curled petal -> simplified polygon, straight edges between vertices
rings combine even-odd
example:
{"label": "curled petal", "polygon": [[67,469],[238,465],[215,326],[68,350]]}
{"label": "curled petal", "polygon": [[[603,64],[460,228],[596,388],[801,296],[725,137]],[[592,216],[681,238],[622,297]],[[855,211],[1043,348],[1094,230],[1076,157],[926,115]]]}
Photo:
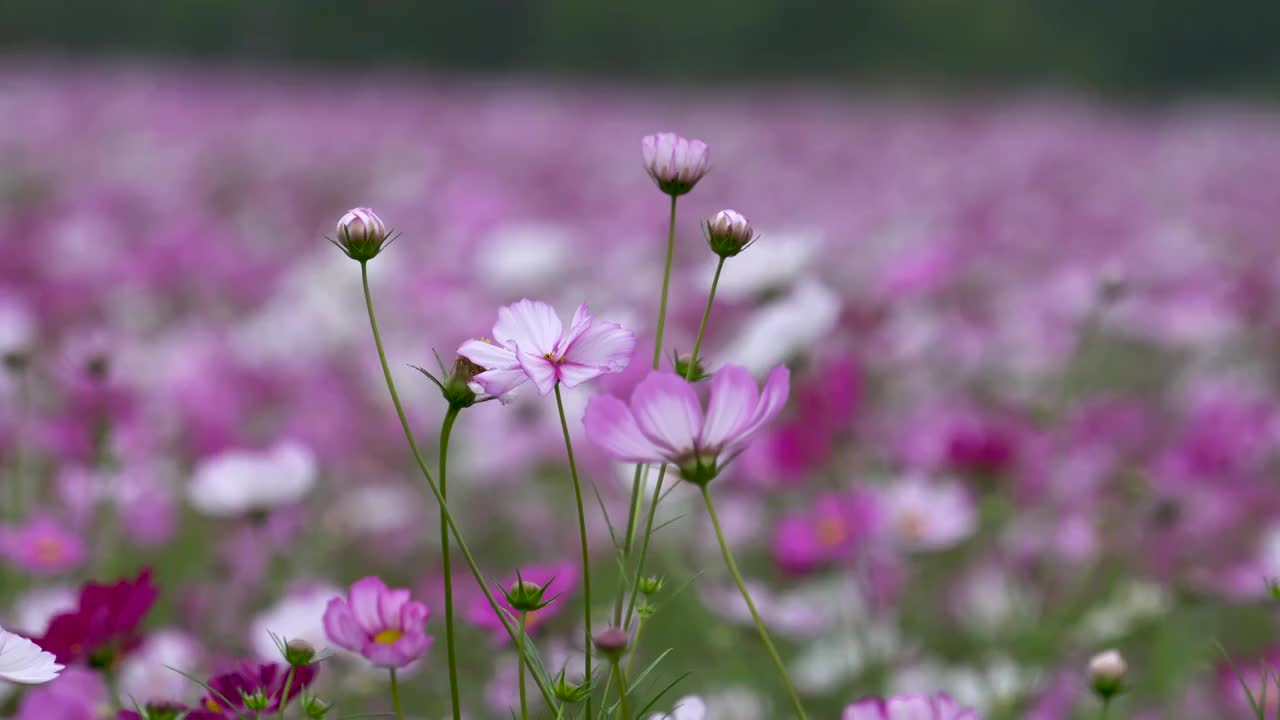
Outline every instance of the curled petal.
{"label": "curled petal", "polygon": [[789,370],[784,366],[779,365],[771,371],[762,390],[759,401],[750,420],[737,429],[733,438],[729,441],[732,446],[740,446],[748,441],[758,430],[777,416],[785,406],[789,393]]}
{"label": "curled petal", "polygon": [[465,342],[458,348],[457,353],[471,361],[485,370],[493,370],[510,369],[518,365],[515,355],[510,350],[485,341],[472,339]]}
{"label": "curled petal", "polygon": [[628,462],[663,462],[662,450],[653,444],[640,430],[630,409],[618,399],[610,396],[596,396],[589,401],[583,419],[588,439],[595,445],[617,459]]}
{"label": "curled petal", "polygon": [[740,366],[733,365],[724,367],[715,373],[712,383],[707,413],[698,446],[707,449],[718,449],[727,445],[740,429],[752,421],[759,401],[759,390],[755,379],[748,370]]}
{"label": "curled petal", "polygon": [[631,409],[638,427],[650,440],[673,456],[678,456],[694,449],[696,441],[701,432],[703,420],[701,407],[695,391],[687,381],[670,372],[652,372],[635,389],[631,402]]}
{"label": "curled petal", "polygon": [[601,322],[593,324],[582,332],[566,347],[563,358],[565,362],[600,368],[600,373],[609,372],[618,372],[626,368],[629,363],[636,341],[635,334],[615,323]]}

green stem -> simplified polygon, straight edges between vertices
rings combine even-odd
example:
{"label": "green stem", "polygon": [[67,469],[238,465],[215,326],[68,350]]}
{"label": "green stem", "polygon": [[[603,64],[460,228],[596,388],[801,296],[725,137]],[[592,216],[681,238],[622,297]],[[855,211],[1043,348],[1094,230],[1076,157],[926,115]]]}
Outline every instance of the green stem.
{"label": "green stem", "polygon": [[284,720],[286,707],[289,699],[289,695],[295,674],[296,667],[291,665],[284,684],[278,705],[278,720]]}
{"label": "green stem", "polygon": [[701,492],[718,540],[727,568],[734,579],[749,610],[761,638],[785,686],[797,717],[801,720],[806,720],[807,718],[800,700],[783,662],[767,631],[735,562],[721,527],[708,487],[703,484]]}
{"label": "green stem", "polygon": [[395,668],[389,668],[390,682],[390,689],[395,713],[397,720],[404,720],[405,717],[402,708],[398,685],[397,672]]}
{"label": "green stem", "polygon": [[1102,701],[1102,707],[1100,715],[1100,720],[1105,720],[1109,717],[1109,713],[1111,702],[1111,697],[1104,697]]}
{"label": "green stem", "polygon": [[[625,623],[621,626],[629,629],[639,591],[639,584],[643,576],[650,541],[653,531],[657,508],[662,492],[666,467],[664,464],[660,469],[652,500],[650,504],[645,531],[625,617]],[[692,382],[698,357],[709,321],[723,268],[727,259],[721,255],[715,271],[693,349],[686,369],[685,380]]]}
{"label": "green stem", "polygon": [[[504,611],[497,602],[466,543],[428,466],[418,446],[398,395],[385,353],[376,319],[367,273],[367,263],[361,262],[363,289],[372,332],[387,388],[414,459],[428,486],[438,503],[443,517],[479,588],[501,622],[512,641],[517,640],[516,630],[504,615]],[[538,674],[534,672],[533,679],[548,708],[554,712],[557,708],[554,696]]]}
{"label": "green stem", "polygon": [[[582,493],[559,383],[553,386],[574,488],[579,524],[584,596],[584,606],[585,642],[584,648],[585,664],[584,669],[585,677],[589,680],[592,676],[591,656],[592,640],[590,561],[585,513]],[[585,700],[586,718],[591,716],[591,696]]]}
{"label": "green stem", "polygon": [[522,720],[529,720],[526,693],[525,670],[525,661],[523,652],[524,640],[527,624],[527,611],[521,611],[519,621],[520,636],[517,641],[518,646],[519,666],[519,698]]}
{"label": "green stem", "polygon": [[633,716],[629,706],[628,695],[628,689],[625,676],[622,672],[619,659],[615,656],[612,660],[612,667],[618,686],[619,698],[622,720],[633,720]]}
{"label": "green stem", "polygon": [[627,664],[625,670],[625,676],[630,676],[632,672],[634,661],[637,654],[637,650],[639,646],[639,641],[645,624],[643,614],[637,622],[637,627],[631,643],[631,646],[629,651]]}
{"label": "green stem", "polygon": [[[454,603],[448,526],[445,519],[445,511],[442,503],[440,510],[441,520],[440,524],[442,565],[444,584],[444,604],[446,644],[452,712],[454,720],[461,720],[460,697],[456,656],[454,614]],[[447,460],[450,437],[455,420],[463,407],[451,404],[443,420],[440,438],[439,485],[441,497],[447,500]]]}
{"label": "green stem", "polygon": [[671,200],[667,244],[662,288],[652,364],[653,369],[658,368],[660,362],[662,350],[671,274],[674,254],[677,196],[672,195]]}

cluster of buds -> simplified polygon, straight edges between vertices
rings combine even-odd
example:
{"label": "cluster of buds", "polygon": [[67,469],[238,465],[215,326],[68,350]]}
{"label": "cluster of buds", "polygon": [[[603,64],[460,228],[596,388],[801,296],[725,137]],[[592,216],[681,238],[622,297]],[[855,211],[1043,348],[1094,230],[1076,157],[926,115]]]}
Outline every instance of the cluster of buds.
{"label": "cluster of buds", "polygon": [[673,133],[659,133],[644,137],[642,141],[642,151],[645,169],[662,192],[675,197],[688,193],[709,170],[709,150],[707,144],[701,140],[687,139]]}
{"label": "cluster of buds", "polygon": [[371,208],[359,207],[348,211],[337,223],[337,238],[330,240],[352,259],[363,263],[372,259],[387,245],[394,239],[380,217]]}
{"label": "cluster of buds", "polygon": [[1089,677],[1093,691],[1105,702],[1109,702],[1111,698],[1123,692],[1128,666],[1120,652],[1113,649],[1101,653],[1093,657],[1089,664]]}

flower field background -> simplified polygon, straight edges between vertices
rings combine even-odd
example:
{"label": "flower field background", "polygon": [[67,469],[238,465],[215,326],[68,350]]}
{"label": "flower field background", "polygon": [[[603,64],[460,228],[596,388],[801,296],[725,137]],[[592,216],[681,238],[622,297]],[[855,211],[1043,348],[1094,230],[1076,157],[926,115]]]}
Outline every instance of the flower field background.
{"label": "flower field background", "polygon": [[[700,224],[728,206],[750,216],[759,240],[726,263],[700,357],[710,372],[733,362],[762,380],[779,363],[791,369],[788,403],[712,483],[725,533],[811,717],[835,718],[862,697],[943,691],[988,719],[1097,718],[1088,660],[1111,647],[1123,652],[1130,671],[1110,717],[1166,720],[1250,717],[1227,655],[1257,693],[1280,654],[1276,605],[1266,581],[1280,577],[1280,345],[1280,114],[1263,104],[1221,101],[1130,108],[1056,95],[952,100],[881,96],[842,100],[810,91],[688,91],[515,81],[428,81],[412,75],[8,64],[0,66],[0,513],[0,626],[33,639],[48,638],[52,618],[75,607],[80,585],[151,574],[157,599],[135,633],[112,640],[110,672],[81,657],[50,684],[28,689],[0,682],[0,716],[37,720],[91,717],[119,696],[196,702],[205,692],[168,665],[204,679],[236,659],[281,660],[272,635],[334,650],[309,685],[344,715],[390,711],[385,674],[334,645],[323,621],[328,603],[366,575],[408,590],[429,609],[430,651],[399,674],[410,717],[447,716],[438,510],[405,445],[371,339],[358,267],[325,239],[349,207],[370,206],[399,236],[367,265],[389,362],[419,443],[434,468],[446,403],[426,376],[467,340],[489,336],[498,308],[528,297],[551,303],[565,319],[585,299],[595,317],[634,330],[637,342],[627,369],[563,392],[586,498],[595,608],[607,618],[619,591],[616,533],[626,525],[633,466],[610,459],[582,430],[592,396],[629,398],[650,367],[670,205],[641,166],[640,137],[668,129],[707,141],[712,169],[680,203],[663,360],[692,349],[716,263]],[[551,587],[529,630],[550,672],[579,672],[583,642],[578,520],[556,405],[530,392],[461,413],[449,449],[449,503],[481,569],[504,589],[518,577]],[[676,481],[661,503],[647,572],[663,579],[646,604],[635,662],[651,695],[679,680],[644,716],[697,694],[715,720],[788,718],[788,703],[717,546],[696,487]],[[469,718],[511,718],[517,690],[517,657],[498,617],[460,562],[453,563],[462,705]]]}

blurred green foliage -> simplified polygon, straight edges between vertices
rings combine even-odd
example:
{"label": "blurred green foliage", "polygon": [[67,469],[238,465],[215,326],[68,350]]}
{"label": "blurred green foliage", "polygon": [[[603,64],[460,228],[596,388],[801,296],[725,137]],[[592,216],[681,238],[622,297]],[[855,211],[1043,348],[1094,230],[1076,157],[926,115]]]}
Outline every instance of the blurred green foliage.
{"label": "blurred green foliage", "polygon": [[0,4],[0,43],[7,51],[65,52],[257,63],[269,62],[399,66],[453,72],[512,72],[689,82],[777,80],[899,82],[968,90],[1057,83],[1085,90],[1143,96],[1244,91],[1269,95],[1280,87],[1280,3],[1255,0],[1121,0],[878,0],[649,0],[640,3],[617,0],[112,0],[8,0]]}

